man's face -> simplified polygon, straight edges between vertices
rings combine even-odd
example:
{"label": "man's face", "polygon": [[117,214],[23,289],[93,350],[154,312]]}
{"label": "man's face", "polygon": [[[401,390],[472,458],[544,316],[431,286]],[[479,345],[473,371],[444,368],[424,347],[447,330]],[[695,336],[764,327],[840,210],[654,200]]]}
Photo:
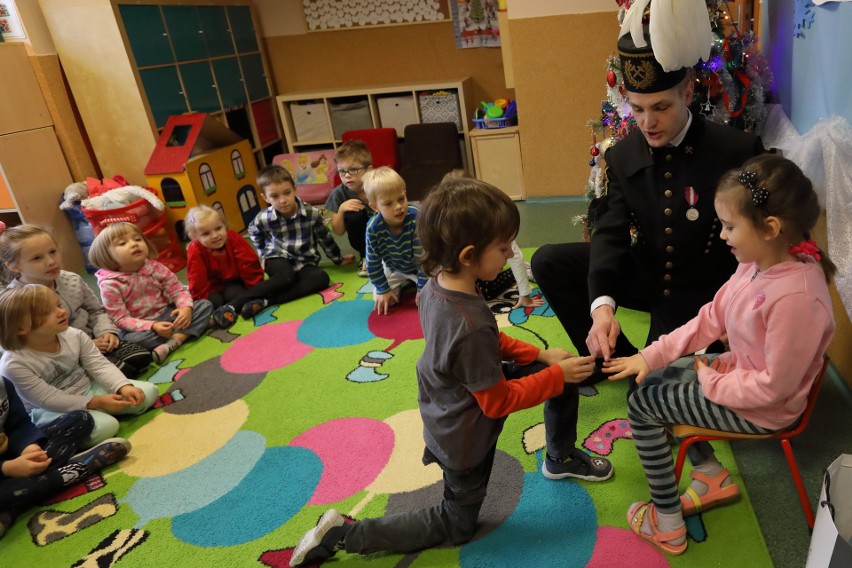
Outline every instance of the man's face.
{"label": "man's face", "polygon": [[653,93],[637,93],[628,91],[627,96],[635,119],[639,128],[650,146],[656,148],[663,147],[679,134],[684,127],[688,118],[687,107],[691,101],[694,87],[691,81],[685,86],[678,85],[665,91]]}

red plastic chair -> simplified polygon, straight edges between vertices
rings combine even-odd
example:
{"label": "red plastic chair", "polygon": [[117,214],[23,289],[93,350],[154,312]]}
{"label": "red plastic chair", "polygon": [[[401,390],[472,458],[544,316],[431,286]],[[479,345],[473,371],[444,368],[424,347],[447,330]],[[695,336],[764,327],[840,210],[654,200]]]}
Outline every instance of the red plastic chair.
{"label": "red plastic chair", "polygon": [[672,430],[674,436],[680,440],[680,445],[675,466],[675,473],[676,479],[679,484],[687,450],[693,443],[701,441],[726,440],[758,440],[775,438],[780,440],[809,527],[813,530],[814,524],[814,516],[792,448],[790,440],[803,432],[806,427],[813,412],[817,397],[829,365],[829,358],[825,355],[823,364],[810,390],[806,407],[798,422],[786,430],[769,434],[757,435],[737,433],[703,428],[690,425],[675,425]]}
{"label": "red plastic chair", "polygon": [[[372,155],[372,167],[388,166],[395,170],[398,170],[399,160],[399,155],[397,139],[397,132],[395,128],[377,128],[373,129],[352,130],[343,132],[341,139],[343,143],[353,140],[360,140],[364,142]],[[341,181],[335,169],[335,186],[339,185]]]}

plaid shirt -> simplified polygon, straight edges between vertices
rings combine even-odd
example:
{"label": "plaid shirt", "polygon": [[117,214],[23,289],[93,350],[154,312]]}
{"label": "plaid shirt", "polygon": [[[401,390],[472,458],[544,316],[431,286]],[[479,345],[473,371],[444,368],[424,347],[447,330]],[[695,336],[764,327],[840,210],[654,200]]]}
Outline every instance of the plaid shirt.
{"label": "plaid shirt", "polygon": [[320,211],[309,204],[305,203],[297,197],[297,212],[287,220],[271,206],[261,211],[249,225],[247,231],[250,238],[260,257],[264,259],[282,257],[289,259],[297,271],[307,265],[317,265],[321,259],[316,243],[322,247],[328,257],[337,265],[342,261],[341,252],[334,239],[325,226]]}

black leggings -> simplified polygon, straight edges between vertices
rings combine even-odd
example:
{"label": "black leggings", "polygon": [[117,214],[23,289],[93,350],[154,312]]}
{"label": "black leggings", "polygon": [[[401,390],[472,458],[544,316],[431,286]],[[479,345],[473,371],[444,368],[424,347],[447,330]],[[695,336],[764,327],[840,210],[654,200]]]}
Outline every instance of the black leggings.
{"label": "black leggings", "polygon": [[59,492],[66,485],[59,468],[65,465],[94,428],[94,419],[85,409],[66,413],[41,429],[49,439],[43,448],[52,460],[51,465],[42,473],[33,477],[0,479],[0,511],[12,510],[17,513],[26,509]]}
{"label": "black leggings", "polygon": [[265,260],[265,270],[268,278],[250,288],[246,288],[241,281],[233,281],[226,283],[225,288],[220,292],[210,295],[209,299],[217,309],[226,303],[232,305],[238,313],[244,304],[254,299],[265,299],[274,305],[288,302],[323,290],[328,287],[330,280],[326,272],[318,267],[310,265],[304,266],[300,271],[295,271],[290,260],[278,257]]}

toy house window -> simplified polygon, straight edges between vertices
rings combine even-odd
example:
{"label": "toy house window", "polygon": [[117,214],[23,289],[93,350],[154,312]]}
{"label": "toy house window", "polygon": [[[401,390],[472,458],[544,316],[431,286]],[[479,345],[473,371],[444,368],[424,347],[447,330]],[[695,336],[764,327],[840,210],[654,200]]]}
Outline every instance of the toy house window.
{"label": "toy house window", "polygon": [[216,210],[223,218],[226,218],[225,214],[224,209],[221,203],[217,201],[212,204],[212,208]]}
{"label": "toy house window", "polygon": [[245,168],[243,162],[242,156],[238,150],[234,150],[231,154],[231,160],[232,166],[234,173],[236,179],[240,179],[245,176]]}
{"label": "toy house window", "polygon": [[257,206],[256,196],[253,191],[248,191],[240,194],[240,207],[242,211],[247,211]]}
{"label": "toy house window", "polygon": [[161,181],[160,188],[162,192],[163,198],[166,204],[171,207],[185,207],[187,203],[180,185],[178,181],[170,177],[166,177]]}
{"label": "toy house window", "polygon": [[206,163],[202,163],[199,167],[199,175],[205,195],[209,195],[215,192],[217,189],[214,176],[211,167]]}

